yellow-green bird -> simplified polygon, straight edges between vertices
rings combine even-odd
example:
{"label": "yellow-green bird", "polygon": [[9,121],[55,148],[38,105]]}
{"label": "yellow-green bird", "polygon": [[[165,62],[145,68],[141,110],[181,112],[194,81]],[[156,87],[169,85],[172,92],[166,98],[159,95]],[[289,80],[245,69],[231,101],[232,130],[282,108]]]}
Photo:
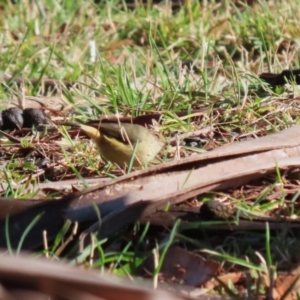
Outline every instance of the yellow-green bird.
{"label": "yellow-green bird", "polygon": [[100,155],[106,160],[116,164],[121,167],[128,166],[135,148],[136,149],[133,161],[133,166],[141,166],[146,165],[155,158],[165,144],[165,140],[161,135],[142,126],[136,124],[124,123],[100,123],[97,128],[95,127],[77,123],[64,123],[61,125],[68,125],[74,127],[80,128],[86,135],[92,139],[97,146]]}

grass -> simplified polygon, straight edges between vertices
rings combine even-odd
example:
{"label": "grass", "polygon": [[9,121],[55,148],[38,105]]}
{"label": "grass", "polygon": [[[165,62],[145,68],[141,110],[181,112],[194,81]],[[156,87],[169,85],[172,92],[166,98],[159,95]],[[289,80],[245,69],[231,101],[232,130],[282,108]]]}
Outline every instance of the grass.
{"label": "grass", "polygon": [[[213,1],[205,8],[197,1],[188,1],[179,8],[172,10],[170,3],[151,6],[140,6],[130,10],[123,1],[112,1],[96,4],[91,1],[29,1],[1,2],[0,8],[5,18],[0,19],[0,35],[2,46],[0,65],[3,73],[12,75],[11,81],[0,86],[0,93],[4,110],[8,99],[15,98],[19,91],[14,79],[20,76],[24,79],[27,96],[44,96],[40,87],[43,77],[65,80],[75,80],[81,83],[81,87],[68,90],[62,85],[60,95],[73,110],[65,112],[65,116],[78,118],[85,121],[115,114],[136,116],[149,112],[165,112],[162,125],[158,127],[165,136],[169,137],[208,127],[214,132],[215,145],[206,144],[203,150],[209,150],[232,141],[239,137],[253,134],[261,136],[287,128],[299,122],[298,98],[299,92],[297,86],[271,88],[259,80],[258,75],[266,71],[279,72],[283,69],[299,67],[298,51],[299,47],[298,11],[299,1],[259,1],[252,7],[242,4],[240,8],[228,0],[218,4]],[[137,243],[133,243],[126,232],[106,242],[98,241],[73,262],[84,262],[92,250],[99,256],[90,264],[97,268],[111,265],[113,273],[137,275],[136,270],[151,253],[153,238],[165,250],[171,245],[162,242],[164,238],[170,238],[171,244],[180,244],[193,249],[206,249],[206,253],[213,254],[212,249],[218,249],[218,258],[232,264],[261,272],[268,273],[257,257],[257,251],[266,258],[268,263],[283,268],[294,260],[292,248],[300,246],[295,235],[284,232],[281,241],[266,228],[266,233],[234,233],[223,239],[206,237],[201,241],[182,232],[164,230],[152,238],[147,227],[142,226],[135,231]],[[68,178],[106,177],[119,176],[119,171],[110,166],[104,166],[90,142],[59,132],[64,138],[53,144],[51,137],[55,137],[56,132],[49,132],[32,137],[30,133],[22,136],[22,147],[32,144],[49,155],[51,165],[37,175],[37,156],[26,157],[20,154],[20,145],[12,145],[1,137],[1,151],[4,155],[0,181],[9,185],[1,196],[10,197],[28,197],[37,193],[38,188],[24,194],[23,187],[40,182],[57,181]],[[290,198],[279,197],[276,202],[269,202],[265,200],[279,184],[284,191],[292,181],[285,177],[278,173],[242,190],[223,191],[226,195],[245,210],[267,213]],[[208,108],[198,119],[191,119],[192,109]],[[189,155],[201,149],[187,146],[182,155]],[[175,151],[170,147],[164,159],[171,160]],[[60,234],[51,254],[55,253],[58,243],[63,239]],[[38,78],[38,84],[30,84],[31,78]],[[177,116],[176,112],[187,111],[184,116]],[[216,194],[209,194],[208,199],[214,198]],[[191,64],[193,68],[189,70],[186,66]],[[94,52],[93,43],[97,46]],[[296,202],[296,196],[291,201]]]}

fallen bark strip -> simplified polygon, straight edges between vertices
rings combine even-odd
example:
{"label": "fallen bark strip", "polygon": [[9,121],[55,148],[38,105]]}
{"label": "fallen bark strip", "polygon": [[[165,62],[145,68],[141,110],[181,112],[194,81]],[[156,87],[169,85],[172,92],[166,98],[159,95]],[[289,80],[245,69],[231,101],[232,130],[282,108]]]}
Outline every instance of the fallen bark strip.
{"label": "fallen bark strip", "polygon": [[[99,177],[97,178],[85,178],[84,181],[77,178],[73,179],[63,180],[59,181],[47,182],[38,183],[37,185],[39,189],[53,189],[57,191],[62,190],[68,189],[72,186],[76,187],[81,188],[86,184],[91,185],[99,185],[99,182],[104,181],[106,182],[112,179]],[[9,186],[10,186],[14,189],[22,188],[23,184],[13,183],[13,182],[9,184],[7,183],[3,183],[1,182],[0,188],[0,192],[6,191]],[[29,184],[28,186],[27,184],[27,189],[32,189],[32,190],[37,186],[34,184]],[[35,199],[36,203],[42,199]]]}
{"label": "fallen bark strip", "polygon": [[217,231],[222,230],[226,231],[247,230],[266,230],[266,221],[271,230],[275,229],[300,228],[300,220],[281,217],[260,217],[253,215],[244,216],[239,213],[239,217],[237,220],[235,212],[231,217],[225,219],[217,216],[214,217],[208,216],[197,207],[171,207],[170,210],[166,211],[159,210],[149,215],[142,216],[139,220],[140,224],[145,224],[149,222],[152,225],[166,228],[167,227],[172,228],[177,220],[181,218],[180,228],[181,230],[192,229],[206,229],[210,231]]}
{"label": "fallen bark strip", "polygon": [[[182,295],[159,290],[154,290],[149,288],[149,282],[139,280],[135,282],[124,279],[117,278],[117,277],[107,273],[101,275],[97,272],[72,267],[68,265],[39,258],[33,258],[23,254],[18,256],[6,255],[0,252],[0,269],[1,299],[41,299],[52,298],[59,299],[82,299],[93,300],[98,299],[113,300],[122,299],[133,300],[170,299],[179,300],[190,299],[189,297]],[[19,292],[18,297],[14,297],[16,292]]]}

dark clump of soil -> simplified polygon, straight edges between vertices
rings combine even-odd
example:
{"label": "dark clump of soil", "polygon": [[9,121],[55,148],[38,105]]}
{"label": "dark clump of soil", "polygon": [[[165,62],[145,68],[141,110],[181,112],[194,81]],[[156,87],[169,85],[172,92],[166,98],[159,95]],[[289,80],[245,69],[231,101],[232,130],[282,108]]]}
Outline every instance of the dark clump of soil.
{"label": "dark clump of soil", "polygon": [[21,108],[17,107],[12,107],[5,110],[4,109],[0,115],[0,129],[3,130],[14,130],[24,128],[30,128],[33,126],[37,126],[43,124],[48,124],[48,121],[45,115],[44,111],[37,109],[33,108],[29,108],[22,110]]}
{"label": "dark clump of soil", "polygon": [[20,129],[22,128],[24,123],[23,114],[23,110],[17,107],[12,107],[8,109],[3,111],[2,114],[2,118],[3,124],[1,128],[3,130],[11,130]]}
{"label": "dark clump of soil", "polygon": [[47,124],[48,122],[45,115],[44,111],[38,109],[30,108],[26,108],[28,109],[24,109],[23,113],[24,121],[23,127],[27,128],[31,128],[33,126],[37,126],[41,124]]}

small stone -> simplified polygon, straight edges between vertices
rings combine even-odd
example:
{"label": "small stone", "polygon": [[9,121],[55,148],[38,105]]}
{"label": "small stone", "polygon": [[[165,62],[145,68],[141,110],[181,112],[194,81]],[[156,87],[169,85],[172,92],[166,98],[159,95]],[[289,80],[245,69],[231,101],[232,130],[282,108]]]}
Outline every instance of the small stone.
{"label": "small stone", "polygon": [[234,217],[236,210],[236,208],[232,205],[226,205],[217,200],[210,200],[210,201],[203,203],[203,204],[200,209],[200,213],[204,218],[209,219],[229,219]]}
{"label": "small stone", "polygon": [[50,160],[47,158],[43,158],[39,160],[36,164],[36,165],[38,168],[39,169],[47,168],[50,163]]}

